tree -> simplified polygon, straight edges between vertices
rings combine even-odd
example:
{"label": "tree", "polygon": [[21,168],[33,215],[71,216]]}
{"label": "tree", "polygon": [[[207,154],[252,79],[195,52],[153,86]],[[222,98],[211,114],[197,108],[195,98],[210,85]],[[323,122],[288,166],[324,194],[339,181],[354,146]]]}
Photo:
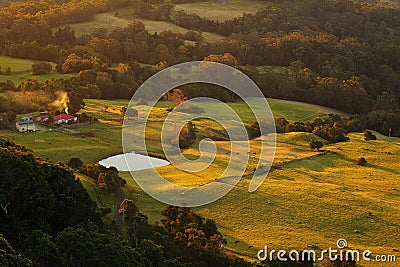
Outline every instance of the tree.
{"label": "tree", "polygon": [[73,157],[75,158],[72,158],[68,161],[67,165],[72,168],[75,169],[80,169],[78,168],[82,167],[83,163],[81,159],[79,158]]}
{"label": "tree", "polygon": [[83,100],[84,98],[84,94],[83,90],[77,89],[70,91],[68,94],[69,101],[67,105],[68,105],[68,113],[73,114],[75,114],[84,108],[85,104]]}
{"label": "tree", "polygon": [[220,63],[228,65],[232,67],[237,67],[239,66],[239,62],[238,61],[233,55],[229,53],[226,53],[222,55],[220,54],[211,54],[203,59],[203,61],[208,61]]}
{"label": "tree", "polygon": [[358,159],[356,164],[360,166],[365,166],[367,163],[366,159],[363,157],[362,157]]}
{"label": "tree", "polygon": [[395,95],[392,94],[387,92],[384,92],[379,95],[378,95],[376,101],[375,99],[374,104],[373,106],[374,110],[382,110],[392,112],[399,111],[399,104],[397,100]]}
{"label": "tree", "polygon": [[370,131],[366,130],[364,133],[364,140],[375,140],[377,139],[375,135]]}
{"label": "tree", "polygon": [[3,236],[4,235],[0,234],[0,266],[33,266],[32,261],[24,257],[16,252],[9,243]]}
{"label": "tree", "polygon": [[95,228],[89,226],[89,229],[68,227],[59,234],[56,239],[56,243],[59,249],[61,256],[63,266],[119,266],[123,267],[136,266],[144,266],[143,259],[137,251],[122,241],[117,239],[108,233],[101,233]]}
{"label": "tree", "polygon": [[67,226],[74,226],[90,220],[97,223],[101,220],[96,209],[96,205],[90,198],[83,186],[75,177],[72,171],[62,166],[53,164],[41,159],[36,158],[31,151],[7,141],[0,139],[0,146],[8,149],[0,149],[0,194],[0,232],[4,233],[9,241],[13,244],[21,240],[21,236],[28,235],[34,230],[41,230],[46,233],[57,233]]}
{"label": "tree", "polygon": [[309,144],[311,149],[313,150],[317,149],[318,152],[323,146],[323,143],[321,141],[313,139],[312,138]]}
{"label": "tree", "polygon": [[50,73],[52,69],[52,65],[48,62],[36,62],[32,64],[32,71],[33,75],[41,75],[45,74]]}
{"label": "tree", "polygon": [[138,117],[138,111],[135,109],[131,107],[129,108],[125,108],[127,109],[122,110],[123,114],[123,116],[125,116],[128,120],[133,118]]}
{"label": "tree", "polygon": [[261,132],[259,124],[256,120],[255,122],[248,126],[246,124],[246,128],[248,135],[249,139],[253,139],[259,137],[261,134]]}
{"label": "tree", "polygon": [[136,248],[140,246],[138,245],[146,238],[148,238],[150,230],[150,226],[148,222],[148,217],[145,215],[139,212],[138,212],[133,215],[129,215],[125,216],[125,220],[127,224],[128,230],[128,234],[131,241],[131,245]]}
{"label": "tree", "polygon": [[52,237],[48,234],[40,230],[34,230],[24,239],[18,243],[18,247],[24,254],[26,256],[33,261],[35,265],[40,266],[61,266],[61,261],[60,256],[58,250],[58,248],[54,242]]}

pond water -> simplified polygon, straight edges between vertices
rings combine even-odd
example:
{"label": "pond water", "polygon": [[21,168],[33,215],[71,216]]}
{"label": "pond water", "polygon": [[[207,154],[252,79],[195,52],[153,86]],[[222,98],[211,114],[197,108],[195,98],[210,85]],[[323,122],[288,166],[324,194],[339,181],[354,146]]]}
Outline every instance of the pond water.
{"label": "pond water", "polygon": [[114,167],[118,169],[118,171],[138,171],[158,167],[166,166],[170,164],[168,161],[148,156],[137,154],[134,152],[129,153],[121,154],[114,156],[99,161],[99,164],[106,167]]}

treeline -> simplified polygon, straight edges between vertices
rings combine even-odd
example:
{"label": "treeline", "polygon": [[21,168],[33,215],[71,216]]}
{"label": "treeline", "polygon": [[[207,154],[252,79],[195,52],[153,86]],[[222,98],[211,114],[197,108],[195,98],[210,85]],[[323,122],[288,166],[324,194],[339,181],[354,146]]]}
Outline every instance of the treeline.
{"label": "treeline", "polygon": [[[400,96],[400,60],[400,25],[400,10],[397,6],[380,3],[368,3],[353,1],[313,1],[276,1],[275,7],[254,14],[247,14],[237,18],[223,22],[212,21],[193,14],[178,13],[175,19],[179,25],[190,29],[215,32],[230,37],[214,44],[199,44],[193,51],[197,58],[203,58],[211,53],[218,54],[230,53],[243,65],[259,66],[267,65],[298,68],[294,74],[297,88],[281,89],[289,84],[278,77],[261,77],[262,87],[272,84],[276,87],[269,86],[270,95],[331,106],[351,113],[364,112],[371,106],[370,102],[377,99],[378,95],[387,92],[393,95],[398,103]],[[361,101],[356,103],[341,103],[344,96],[354,101]],[[360,90],[349,90],[348,87],[359,87]],[[266,74],[260,72],[261,76],[271,76],[270,72]],[[334,98],[333,94],[338,96],[339,100]],[[316,90],[308,90],[317,86]]]}
{"label": "treeline", "polygon": [[[34,0],[27,0],[29,1],[11,2],[9,6],[1,9],[0,14],[0,22],[9,28],[20,27],[20,22],[25,21],[36,22],[42,24],[46,24],[51,27],[72,23],[83,22],[95,14],[109,11],[126,6],[131,2],[128,0],[102,0],[98,1],[90,0],[70,0],[56,1]],[[29,29],[24,29],[24,32],[28,32]]]}
{"label": "treeline", "polygon": [[[203,218],[189,209],[169,206],[162,211],[163,218],[160,222],[153,224],[148,222],[148,217],[139,210],[134,201],[126,198],[119,207],[119,213],[122,214],[126,231],[126,235],[120,235],[116,229],[117,225],[105,219],[105,209],[100,212],[79,181],[75,177],[72,171],[60,164],[54,164],[37,157],[30,151],[9,141],[0,138],[0,266],[155,266],[159,267],[182,266],[216,266],[251,267],[274,266],[313,266],[313,262],[281,262],[275,261],[262,263],[251,263],[228,252],[223,248],[227,241],[218,230],[215,221]],[[334,266],[355,266],[354,263],[336,262]]]}

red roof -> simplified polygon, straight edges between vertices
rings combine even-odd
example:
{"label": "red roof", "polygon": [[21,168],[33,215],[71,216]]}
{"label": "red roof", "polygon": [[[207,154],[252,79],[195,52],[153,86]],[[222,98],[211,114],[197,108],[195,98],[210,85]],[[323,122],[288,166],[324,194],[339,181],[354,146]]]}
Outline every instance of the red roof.
{"label": "red roof", "polygon": [[54,121],[65,120],[72,120],[76,118],[76,117],[71,115],[65,114],[62,114],[58,115],[54,117]]}
{"label": "red roof", "polygon": [[46,119],[50,117],[47,115],[43,115],[39,117],[42,119]]}

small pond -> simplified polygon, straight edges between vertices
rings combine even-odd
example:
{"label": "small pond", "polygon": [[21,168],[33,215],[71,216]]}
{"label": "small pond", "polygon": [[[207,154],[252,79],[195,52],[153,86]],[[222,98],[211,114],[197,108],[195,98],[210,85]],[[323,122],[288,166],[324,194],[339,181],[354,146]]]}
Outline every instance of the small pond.
{"label": "small pond", "polygon": [[120,154],[99,161],[99,164],[106,167],[114,167],[118,169],[118,171],[138,171],[158,167],[166,166],[170,164],[168,161],[161,159],[156,158],[135,153],[134,151],[130,153]]}

